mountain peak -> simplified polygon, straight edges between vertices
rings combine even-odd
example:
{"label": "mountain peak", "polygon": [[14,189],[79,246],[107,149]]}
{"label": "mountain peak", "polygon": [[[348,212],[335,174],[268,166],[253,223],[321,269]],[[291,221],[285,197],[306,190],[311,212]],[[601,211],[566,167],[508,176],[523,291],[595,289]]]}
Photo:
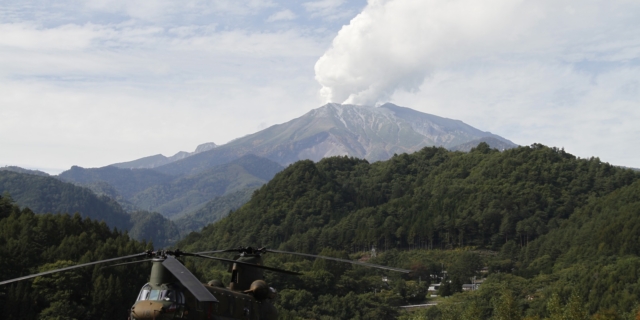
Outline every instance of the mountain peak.
{"label": "mountain peak", "polygon": [[206,143],[205,143],[198,145],[194,153],[199,153],[211,150],[219,146],[214,143],[215,142],[208,142]]}
{"label": "mountain peak", "polygon": [[310,159],[316,161],[328,156],[345,155],[363,158],[373,161],[389,159],[394,153],[414,152],[426,146],[441,146],[449,148],[485,137],[491,137],[515,147],[513,143],[499,136],[473,128],[462,121],[440,117],[390,103],[386,103],[378,107],[348,104],[328,103],[320,107],[312,110],[301,117],[290,121],[238,139],[218,148],[222,150],[244,150],[243,153],[252,153],[269,158],[284,165],[303,159]]}
{"label": "mountain peak", "polygon": [[[248,154],[252,154],[272,160],[284,166],[303,159],[318,161],[324,157],[337,156],[350,156],[374,161],[385,160],[396,154],[414,152],[428,146],[440,146],[449,148],[486,138],[493,138],[485,141],[502,142],[499,149],[517,147],[513,142],[491,133],[479,130],[459,120],[445,118],[389,103],[385,103],[379,107],[347,104],[328,103],[286,123],[275,125],[258,132],[233,140],[223,146],[216,146],[212,143],[199,146],[195,153],[181,160],[167,163],[156,168],[161,172],[172,174],[194,173],[215,165],[228,162]],[[211,147],[208,151],[197,152]]]}

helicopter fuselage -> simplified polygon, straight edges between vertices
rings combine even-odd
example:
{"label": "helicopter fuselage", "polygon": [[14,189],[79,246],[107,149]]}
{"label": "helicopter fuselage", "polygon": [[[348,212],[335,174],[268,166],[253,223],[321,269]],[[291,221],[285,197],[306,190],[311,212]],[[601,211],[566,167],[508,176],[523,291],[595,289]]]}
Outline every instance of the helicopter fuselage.
{"label": "helicopter fuselage", "polygon": [[218,299],[218,303],[199,303],[187,292],[180,291],[178,284],[164,284],[160,286],[154,286],[150,284],[144,284],[137,301],[132,305],[130,320],[196,319],[247,319],[256,320],[277,318],[277,311],[270,301],[258,301],[251,295],[220,287],[204,284],[202,285]]}
{"label": "helicopter fuselage", "polygon": [[232,319],[263,320],[277,319],[277,311],[269,299],[251,292],[239,291],[250,289],[231,284],[231,288],[227,288],[218,281],[213,281],[208,284],[198,283],[194,286],[201,286],[215,298],[208,301],[200,301],[190,290],[186,290],[185,285],[176,279],[176,275],[168,271],[164,265],[165,259],[154,259],[149,280],[141,289],[137,299],[131,309],[130,320],[208,319]]}

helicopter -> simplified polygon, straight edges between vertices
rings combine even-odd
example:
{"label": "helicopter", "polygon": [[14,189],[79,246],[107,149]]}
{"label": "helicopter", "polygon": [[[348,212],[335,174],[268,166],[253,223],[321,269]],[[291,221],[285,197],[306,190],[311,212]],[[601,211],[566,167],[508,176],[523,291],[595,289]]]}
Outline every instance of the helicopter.
{"label": "helicopter", "polygon": [[[112,263],[132,259],[136,260],[107,265],[106,268],[136,263],[152,262],[152,265],[148,282],[143,285],[135,302],[130,309],[129,320],[154,320],[187,319],[199,320],[218,319],[278,320],[278,312],[273,303],[278,293],[264,281],[263,270],[292,275],[301,275],[301,273],[263,265],[262,255],[266,253],[288,254],[312,258],[319,258],[397,272],[409,273],[409,270],[337,258],[263,248],[239,247],[239,248],[192,253],[175,250],[146,251],[136,254],[86,263],[29,275],[0,282],[3,285],[78,268],[100,264]],[[220,280],[212,280],[203,284],[177,259],[182,257],[192,257],[222,261],[230,264],[231,279],[229,285],[225,286]],[[227,253],[237,253],[233,260],[211,256],[209,254]]]}

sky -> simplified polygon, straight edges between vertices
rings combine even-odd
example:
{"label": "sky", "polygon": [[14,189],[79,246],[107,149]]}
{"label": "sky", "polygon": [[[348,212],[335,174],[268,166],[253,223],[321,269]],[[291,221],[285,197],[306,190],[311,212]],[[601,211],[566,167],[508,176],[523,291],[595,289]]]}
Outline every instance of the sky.
{"label": "sky", "polygon": [[615,165],[640,168],[640,13],[640,1],[622,0],[352,0],[286,1],[264,0],[183,0],[84,0],[0,0],[0,166],[13,165],[56,174],[73,166],[98,167],[157,154],[172,155],[180,151],[194,151],[198,144],[213,142],[220,144],[292,119],[329,102],[360,104],[374,106],[388,102],[444,117],[456,119],[524,145],[539,143],[557,147],[582,158],[596,157]]}

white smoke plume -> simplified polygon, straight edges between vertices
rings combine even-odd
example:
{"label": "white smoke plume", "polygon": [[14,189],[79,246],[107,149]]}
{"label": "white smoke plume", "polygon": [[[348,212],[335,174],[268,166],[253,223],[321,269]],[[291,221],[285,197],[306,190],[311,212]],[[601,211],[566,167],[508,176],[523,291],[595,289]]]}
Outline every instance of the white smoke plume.
{"label": "white smoke plume", "polygon": [[322,85],[321,94],[327,102],[350,103],[371,105],[386,100],[398,90],[416,91],[428,76],[438,68],[462,65],[470,60],[529,59],[538,60],[562,58],[580,60],[587,54],[599,54],[597,40],[615,35],[620,36],[625,33],[615,21],[620,18],[621,7],[632,7],[629,13],[638,12],[638,3],[631,1],[573,0],[540,0],[534,1],[508,0],[370,0],[362,12],[341,29],[330,47],[315,65],[316,80]]}

